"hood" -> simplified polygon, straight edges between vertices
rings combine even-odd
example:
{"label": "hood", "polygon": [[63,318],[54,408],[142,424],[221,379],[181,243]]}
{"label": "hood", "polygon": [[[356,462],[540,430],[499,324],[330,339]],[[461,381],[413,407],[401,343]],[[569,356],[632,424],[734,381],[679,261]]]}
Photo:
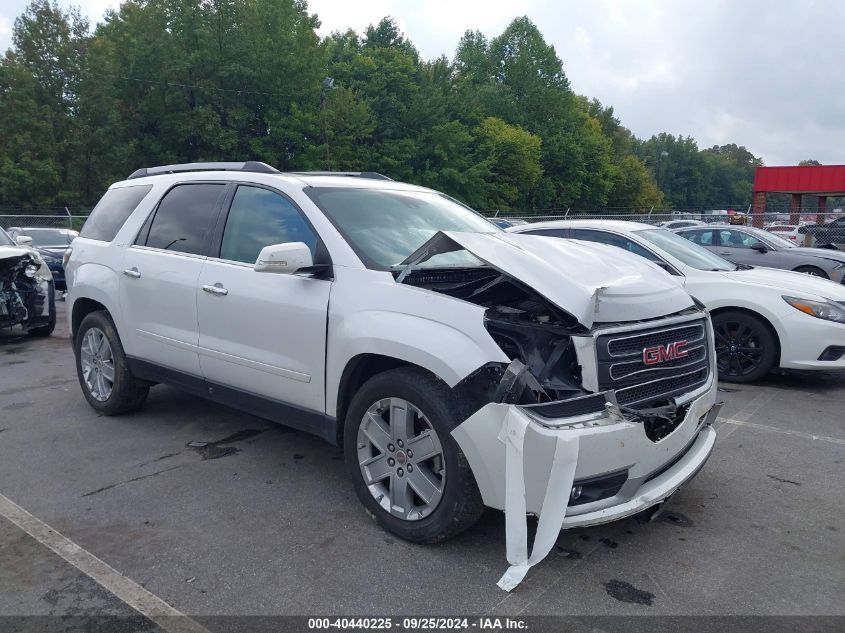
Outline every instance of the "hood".
{"label": "hood", "polygon": [[407,267],[396,281],[401,281],[410,268],[442,253],[465,250],[495,269],[530,287],[543,297],[574,317],[588,329],[595,322],[623,322],[654,318],[674,313],[694,305],[692,300],[680,284],[666,272],[637,255],[627,253],[616,247],[579,241],[515,233],[472,233],[440,231],[402,262]]}
{"label": "hood", "polygon": [[833,261],[845,263],[845,252],[837,249],[829,249],[806,247],[797,247],[789,249],[783,249],[786,253],[821,257]]}
{"label": "hood", "polygon": [[829,280],[802,273],[790,271],[760,267],[756,267],[748,270],[725,271],[718,273],[731,280],[743,283],[767,286],[777,290],[784,294],[805,297],[812,296],[840,301],[845,300],[845,286]]}
{"label": "hood", "polygon": [[24,246],[0,246],[0,259],[10,258],[13,257],[18,258],[25,255],[29,254],[33,251],[29,248]]}

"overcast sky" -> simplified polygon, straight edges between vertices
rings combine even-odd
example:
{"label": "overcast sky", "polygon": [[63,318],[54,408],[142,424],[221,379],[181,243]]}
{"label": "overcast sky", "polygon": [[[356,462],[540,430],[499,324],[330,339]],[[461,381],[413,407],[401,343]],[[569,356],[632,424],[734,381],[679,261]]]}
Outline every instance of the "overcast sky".
{"label": "overcast sky", "polygon": [[[695,137],[701,147],[733,142],[745,146],[769,165],[792,164],[809,157],[827,164],[845,164],[845,2],[838,0],[526,0],[520,2],[490,0],[309,0],[310,9],[322,19],[321,34],[350,27],[358,30],[390,14],[426,58],[453,54],[459,39],[466,29],[479,29],[491,38],[499,34],[516,15],[527,14],[555,48],[575,91],[613,106],[621,122],[643,138],[662,131]],[[5,0],[0,9],[0,49],[9,46],[13,20],[24,8],[27,0]],[[113,2],[108,0],[60,0],[61,5],[79,4],[94,23]]]}

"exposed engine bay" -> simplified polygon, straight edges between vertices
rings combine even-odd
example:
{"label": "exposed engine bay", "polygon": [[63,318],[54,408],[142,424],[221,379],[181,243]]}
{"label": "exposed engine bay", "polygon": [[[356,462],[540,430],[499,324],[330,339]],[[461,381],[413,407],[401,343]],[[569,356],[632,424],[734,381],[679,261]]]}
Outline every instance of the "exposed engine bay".
{"label": "exposed engine bay", "polygon": [[50,290],[48,282],[41,273],[41,262],[29,253],[0,259],[0,328],[9,328],[20,325],[26,330],[45,325],[50,320]]}
{"label": "exposed engine bay", "polygon": [[[647,436],[655,442],[669,435],[684,418],[688,407],[677,405],[671,392],[665,397],[644,397],[628,403],[621,394],[639,389],[638,381],[621,381],[618,403],[612,384],[596,384],[587,390],[573,339],[589,340],[593,333],[568,314],[525,285],[508,275],[489,267],[456,269],[419,269],[410,271],[402,277],[402,282],[452,296],[486,308],[485,327],[502,350],[512,360],[511,364],[491,363],[467,378],[462,386],[479,404],[494,403],[529,405],[548,405],[534,410],[541,415],[546,411],[550,417],[567,417],[604,410],[608,405],[619,415],[624,413],[642,423]],[[614,366],[637,362],[626,361]],[[596,331],[602,331],[597,323]]]}

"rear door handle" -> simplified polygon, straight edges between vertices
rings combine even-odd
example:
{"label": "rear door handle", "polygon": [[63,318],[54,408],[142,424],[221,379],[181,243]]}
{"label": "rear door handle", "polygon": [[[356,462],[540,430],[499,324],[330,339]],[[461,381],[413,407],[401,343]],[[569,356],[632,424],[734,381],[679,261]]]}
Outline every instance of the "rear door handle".
{"label": "rear door handle", "polygon": [[203,291],[216,295],[220,296],[224,296],[228,294],[228,290],[219,283],[212,285],[203,285],[202,287]]}
{"label": "rear door handle", "polygon": [[125,276],[136,279],[141,277],[141,274],[136,267],[132,267],[134,268],[124,270],[123,273]]}

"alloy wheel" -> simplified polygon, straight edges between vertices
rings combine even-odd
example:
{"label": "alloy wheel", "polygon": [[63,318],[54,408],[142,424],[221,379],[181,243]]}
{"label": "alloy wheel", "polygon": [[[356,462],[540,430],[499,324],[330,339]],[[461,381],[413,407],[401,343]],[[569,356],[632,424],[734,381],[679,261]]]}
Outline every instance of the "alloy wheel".
{"label": "alloy wheel", "polygon": [[748,375],[757,369],[763,360],[766,351],[759,333],[759,326],[753,319],[740,317],[725,320],[718,323],[714,323],[715,345],[718,372],[722,375],[735,377]]}
{"label": "alloy wheel", "polygon": [[92,327],[85,332],[80,349],[80,361],[83,379],[89,392],[97,401],[104,402],[110,397],[114,387],[115,373],[113,353],[107,337],[101,329]]}
{"label": "alloy wheel", "polygon": [[434,428],[419,408],[402,398],[385,398],[371,405],[361,421],[357,436],[357,453],[360,470],[368,489],[380,506],[394,516],[407,521],[415,521],[431,515],[441,500],[446,482],[446,467],[442,445]]}

